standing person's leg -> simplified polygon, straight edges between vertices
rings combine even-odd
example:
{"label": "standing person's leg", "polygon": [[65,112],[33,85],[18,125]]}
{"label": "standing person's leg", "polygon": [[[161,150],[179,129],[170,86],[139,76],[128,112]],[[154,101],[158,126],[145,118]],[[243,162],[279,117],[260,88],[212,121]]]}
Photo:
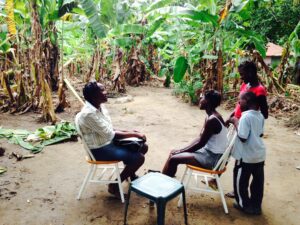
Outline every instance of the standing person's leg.
{"label": "standing person's leg", "polygon": [[235,199],[237,204],[239,202],[238,193],[237,195],[238,190],[237,183],[237,178],[238,172],[241,166],[241,164],[240,160],[236,160],[235,163],[235,165],[233,171],[233,185],[234,189],[233,193],[234,192],[233,196]]}
{"label": "standing person's leg", "polygon": [[162,173],[167,175],[171,177],[174,177],[177,171],[177,168],[179,164],[188,164],[196,166],[201,166],[197,160],[195,158],[193,153],[185,152],[186,153],[181,153],[174,155],[170,154],[168,159],[163,169]]}
{"label": "standing person's leg", "polygon": [[264,185],[264,162],[260,162],[262,163],[257,163],[253,165],[252,176],[253,174],[253,179],[250,186],[251,196],[251,202],[254,214],[261,214],[261,206],[263,197]]}
{"label": "standing person's leg", "polygon": [[248,207],[250,202],[249,193],[248,191],[249,181],[251,173],[251,167],[246,163],[244,163],[239,160],[235,162],[237,163],[236,164],[234,170],[234,183],[235,197],[236,201],[240,207],[244,209]]}

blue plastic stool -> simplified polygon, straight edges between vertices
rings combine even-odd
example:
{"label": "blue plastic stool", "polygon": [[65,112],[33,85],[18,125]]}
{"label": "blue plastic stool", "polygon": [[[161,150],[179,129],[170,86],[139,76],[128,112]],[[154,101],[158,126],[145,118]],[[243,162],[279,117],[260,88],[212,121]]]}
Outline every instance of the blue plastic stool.
{"label": "blue plastic stool", "polygon": [[185,193],[184,186],[177,180],[167,176],[160,173],[149,173],[132,182],[129,187],[128,193],[128,197],[126,201],[125,208],[124,221],[124,225],[126,225],[127,215],[131,191],[135,192],[140,195],[147,198],[152,202],[156,203],[157,209],[157,225],[164,225],[165,213],[165,208],[167,202],[180,194],[182,194],[185,224],[188,225],[187,217],[187,213],[185,197]]}

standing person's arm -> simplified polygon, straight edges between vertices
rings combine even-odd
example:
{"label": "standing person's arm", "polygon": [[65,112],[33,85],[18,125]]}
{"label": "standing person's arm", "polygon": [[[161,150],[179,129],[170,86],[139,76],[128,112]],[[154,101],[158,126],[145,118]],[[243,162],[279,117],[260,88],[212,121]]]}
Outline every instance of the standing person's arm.
{"label": "standing person's arm", "polygon": [[260,109],[260,110],[266,120],[268,117],[268,105],[267,100],[265,95],[259,95],[258,97],[257,95],[257,99]]}
{"label": "standing person's arm", "polygon": [[231,119],[234,118],[235,111],[236,110],[232,111],[229,117],[225,122],[225,126],[228,127],[229,127],[229,124],[232,123]]}
{"label": "standing person's arm", "polygon": [[250,133],[250,122],[248,118],[242,116],[240,120],[238,121],[238,125],[237,134],[238,138],[243,142],[246,142],[249,137]]}

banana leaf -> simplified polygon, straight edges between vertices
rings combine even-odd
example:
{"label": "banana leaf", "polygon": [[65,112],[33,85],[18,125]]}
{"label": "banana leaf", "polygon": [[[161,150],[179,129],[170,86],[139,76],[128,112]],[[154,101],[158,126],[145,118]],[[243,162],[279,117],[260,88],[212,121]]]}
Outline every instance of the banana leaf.
{"label": "banana leaf", "polygon": [[63,122],[53,126],[46,126],[42,128],[38,128],[35,132],[30,132],[26,130],[16,129],[18,130],[8,129],[4,129],[0,127],[0,138],[6,138],[11,143],[19,145],[25,149],[30,151],[35,154],[41,151],[45,146],[61,142],[67,140],[71,139],[75,135],[76,137],[77,133],[75,127],[72,123],[67,122]]}
{"label": "banana leaf", "polygon": [[173,79],[175,83],[179,83],[183,78],[185,74],[188,67],[188,63],[187,59],[183,56],[181,56],[177,58],[174,68],[174,74]]}

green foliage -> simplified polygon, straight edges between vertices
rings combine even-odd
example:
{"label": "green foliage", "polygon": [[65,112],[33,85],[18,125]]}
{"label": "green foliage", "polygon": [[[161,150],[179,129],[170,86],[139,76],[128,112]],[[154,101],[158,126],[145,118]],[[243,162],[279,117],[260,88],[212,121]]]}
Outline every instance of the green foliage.
{"label": "green foliage", "polygon": [[250,12],[251,16],[248,21],[249,22],[249,26],[257,32],[266,37],[270,41],[281,45],[286,42],[289,36],[296,26],[300,20],[300,7],[293,5],[293,1],[277,0],[265,2],[266,1],[257,1],[253,6]]}
{"label": "green foliage", "polygon": [[209,23],[208,22],[212,23],[213,26],[217,26],[218,24],[218,16],[212,15],[208,12],[204,11],[188,10],[183,10],[179,12],[179,16],[180,15],[184,17],[189,18],[193,20],[205,22]]}
{"label": "green foliage", "polygon": [[91,26],[94,32],[97,36],[98,38],[102,38],[106,37],[107,31],[108,29],[101,23],[96,6],[92,0],[79,0],[80,4],[81,4],[84,11],[86,15],[89,20]]}
{"label": "green foliage", "polygon": [[288,42],[290,42],[291,45],[293,49],[295,56],[295,58],[300,57],[300,20],[292,33],[291,33],[289,37]]}
{"label": "green foliage", "polygon": [[9,42],[9,38],[7,37],[7,33],[3,32],[0,32],[0,53],[6,53],[10,50],[11,46]]}
{"label": "green foliage", "polygon": [[117,17],[115,7],[116,9],[116,5],[118,1],[119,0],[102,0],[100,4],[100,9],[101,11],[100,16],[101,22],[110,26],[110,27],[114,27],[116,25],[117,21]]}
{"label": "green foliage", "polygon": [[119,46],[123,48],[129,48],[133,45],[135,44],[135,40],[129,37],[122,37],[120,38],[116,38],[114,44],[115,46]]}
{"label": "green foliage", "polygon": [[66,140],[73,138],[71,137],[78,134],[77,133],[74,125],[68,122],[63,122],[53,126],[46,126],[42,128],[37,129],[36,131],[32,133],[26,130],[16,129],[17,130],[11,129],[4,129],[0,127],[0,139],[4,138],[8,139],[10,143],[16,144],[26,149],[31,151],[32,153],[36,153],[40,152],[43,148],[45,146],[57,143]]}
{"label": "green foliage", "polygon": [[186,58],[182,56],[181,56],[177,58],[174,68],[174,77],[173,75],[174,82],[178,83],[179,82],[183,79],[184,75],[185,74],[188,67],[188,62]]}
{"label": "green foliage", "polygon": [[197,104],[199,99],[199,96],[197,96],[197,92],[202,89],[203,85],[203,84],[199,76],[200,76],[199,74],[195,74],[194,78],[193,79],[195,80],[188,80],[190,81],[183,80],[178,84],[175,87],[175,93],[178,94],[183,95],[187,95],[192,104]]}
{"label": "green foliage", "polygon": [[167,5],[168,5],[174,1],[175,0],[161,0],[157,1],[153,3],[148,7],[146,11],[147,13],[153,10],[161,8]]}
{"label": "green foliage", "polygon": [[138,24],[126,24],[122,25],[122,34],[143,34],[144,32],[144,27],[142,25]]}
{"label": "green foliage", "polygon": [[208,10],[211,15],[216,15],[217,9],[217,7],[216,2],[218,1],[212,0],[202,0],[200,5],[198,5],[197,9],[200,10]]}
{"label": "green foliage", "polygon": [[146,37],[150,37],[153,33],[154,34],[155,31],[165,22],[166,18],[164,17],[159,16],[157,19],[155,19],[153,23],[152,23],[147,31],[146,35],[148,36]]}

